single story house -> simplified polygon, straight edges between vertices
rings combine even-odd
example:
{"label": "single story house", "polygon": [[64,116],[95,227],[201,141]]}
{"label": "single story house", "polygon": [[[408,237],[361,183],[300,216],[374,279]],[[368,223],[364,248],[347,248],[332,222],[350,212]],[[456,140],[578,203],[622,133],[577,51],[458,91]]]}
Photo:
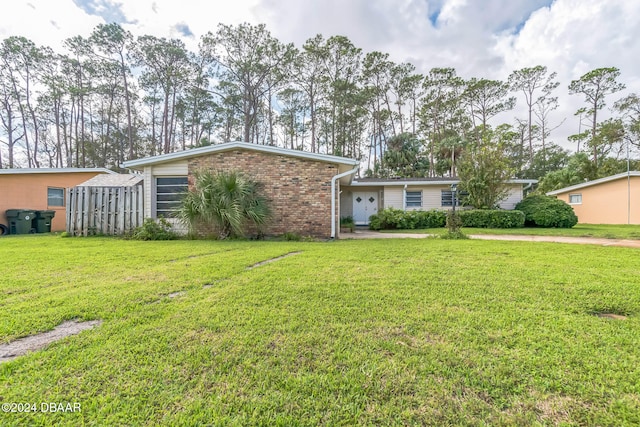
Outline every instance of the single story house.
{"label": "single story house", "polygon": [[[342,191],[340,203],[342,208],[341,215],[353,217],[355,224],[360,225],[368,225],[369,217],[384,208],[394,208],[404,210],[418,210],[451,209],[453,205],[453,197],[451,185],[460,183],[457,178],[363,178],[354,181]],[[525,190],[530,189],[538,180],[524,179],[514,179],[509,182],[510,188],[506,198],[501,201],[499,205],[502,209],[514,209],[515,205],[523,199]],[[460,200],[456,200],[456,206],[460,206]]]}
{"label": "single story house", "polygon": [[341,187],[349,184],[359,167],[359,161],[352,159],[242,142],[230,142],[123,162],[122,167],[142,172],[144,179],[144,214],[146,218],[171,217],[180,207],[180,193],[194,186],[194,174],[199,171],[237,171],[242,172],[261,185],[273,211],[273,218],[265,234],[276,235],[291,232],[322,238],[338,238],[340,213],[339,200]]}
{"label": "single story house", "polygon": [[116,174],[112,171],[104,168],[25,168],[23,169],[0,169],[0,224],[8,225],[6,210],[13,209],[49,210],[55,211],[51,226],[52,231],[64,231],[66,227],[66,217],[65,213],[66,201],[66,189],[77,185],[98,175]]}
{"label": "single story house", "polygon": [[554,196],[568,203],[573,209],[578,218],[579,223],[594,224],[640,224],[640,171],[630,171],[590,181],[548,192],[547,195]]}

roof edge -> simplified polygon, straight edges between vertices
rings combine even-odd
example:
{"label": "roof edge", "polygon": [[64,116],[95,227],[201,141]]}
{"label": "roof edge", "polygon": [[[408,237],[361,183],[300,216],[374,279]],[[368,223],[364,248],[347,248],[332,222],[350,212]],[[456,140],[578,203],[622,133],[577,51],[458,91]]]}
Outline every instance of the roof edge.
{"label": "roof edge", "polygon": [[590,181],[566,187],[548,192],[545,194],[550,196],[559,194],[604,183],[624,178],[628,176],[633,177],[640,177],[640,171],[629,171]]}
{"label": "roof edge", "polygon": [[12,169],[0,169],[0,174],[17,174],[40,173],[42,174],[47,173],[85,173],[96,172],[112,174],[116,174],[118,173],[106,168],[14,168]]}
{"label": "roof edge", "polygon": [[149,157],[133,160],[123,162],[121,166],[128,169],[135,169],[139,167],[149,165],[196,157],[200,155],[226,151],[234,149],[246,149],[261,152],[303,158],[332,163],[336,163],[356,166],[360,163],[358,160],[326,154],[311,153],[304,151],[294,150],[266,145],[253,144],[244,142],[237,141],[226,143],[218,144]]}
{"label": "roof edge", "polygon": [[[440,180],[418,181],[413,181],[409,179],[407,180],[376,181],[359,181],[355,180],[349,185],[362,186],[400,186],[409,185],[413,186],[438,185],[444,185],[457,184],[461,181],[458,179],[444,179]],[[515,179],[507,181],[510,184],[534,184],[538,183],[538,180],[532,179]]]}

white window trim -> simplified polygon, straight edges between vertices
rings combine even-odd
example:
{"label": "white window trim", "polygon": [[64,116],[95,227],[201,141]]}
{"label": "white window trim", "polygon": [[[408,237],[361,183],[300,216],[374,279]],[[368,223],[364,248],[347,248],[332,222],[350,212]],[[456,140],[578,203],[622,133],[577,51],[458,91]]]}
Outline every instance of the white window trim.
{"label": "white window trim", "polygon": [[[66,193],[65,188],[59,187],[47,187],[47,205],[48,207],[61,208],[66,207]],[[62,191],[62,205],[53,205],[49,204],[50,197],[49,196],[49,190],[58,190]]]}
{"label": "white window trim", "polygon": [[[582,193],[570,193],[568,196],[568,204],[571,205],[581,205],[582,203]],[[580,196],[580,202],[571,202],[571,196]]]}

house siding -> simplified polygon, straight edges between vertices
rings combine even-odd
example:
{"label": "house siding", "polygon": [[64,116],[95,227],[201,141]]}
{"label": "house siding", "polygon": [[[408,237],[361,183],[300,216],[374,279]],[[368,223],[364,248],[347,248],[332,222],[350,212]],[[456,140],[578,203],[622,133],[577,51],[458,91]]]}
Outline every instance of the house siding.
{"label": "house siding", "polygon": [[[627,177],[620,179],[557,194],[557,198],[569,203],[569,194],[582,194],[582,204],[571,204],[578,218],[579,223],[592,224],[640,224],[640,177],[631,177],[630,183],[630,199]],[[630,202],[630,215],[629,217],[629,202]]]}
{"label": "house siding", "polygon": [[[272,219],[265,232],[270,235],[278,235],[287,232],[294,232],[302,235],[328,239],[331,234],[331,178],[338,174],[338,165],[325,162],[282,155],[237,149],[215,153],[188,159],[189,187],[194,186],[194,172],[202,170],[221,172],[238,171],[248,176],[262,186],[263,193],[269,202],[272,212]],[[339,212],[340,202],[340,183],[336,181],[336,212]],[[336,235],[339,229],[339,215],[335,215]]]}
{"label": "house siding", "polygon": [[385,186],[384,189],[384,208],[389,208],[404,209],[403,202],[403,187],[395,187]]}
{"label": "house siding", "polygon": [[523,199],[523,189],[521,185],[515,186],[510,188],[508,192],[507,197],[499,203],[499,207],[503,209],[509,210],[513,210],[518,203]]}
{"label": "house siding", "polygon": [[[450,191],[452,186],[444,184],[442,185],[413,185],[407,186],[406,191],[422,191],[422,207],[404,207],[404,186],[384,186],[383,208],[392,208],[404,210],[424,210],[441,209],[446,210],[452,208],[447,206],[442,206],[442,191]],[[523,199],[523,190],[521,184],[514,184],[509,190],[506,198],[499,204],[500,208],[510,210],[514,209],[516,204]],[[354,191],[358,190],[365,187],[354,187]]]}

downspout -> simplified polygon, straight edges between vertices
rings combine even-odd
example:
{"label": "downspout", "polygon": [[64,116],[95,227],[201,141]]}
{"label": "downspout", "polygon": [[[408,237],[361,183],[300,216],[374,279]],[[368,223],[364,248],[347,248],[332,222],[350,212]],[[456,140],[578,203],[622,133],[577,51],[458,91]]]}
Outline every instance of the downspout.
{"label": "downspout", "polygon": [[531,181],[528,185],[523,188],[523,198],[525,194],[525,193],[528,189],[532,188],[533,184]]}
{"label": "downspout", "polygon": [[332,177],[331,182],[331,239],[335,239],[336,233],[336,220],[335,215],[336,203],[335,198],[336,200],[336,181],[341,178],[355,173],[359,170],[359,166],[353,169],[339,174]]}
{"label": "downspout", "polygon": [[403,190],[403,208],[402,206],[403,211],[406,211],[406,200],[407,184],[405,184]]}

